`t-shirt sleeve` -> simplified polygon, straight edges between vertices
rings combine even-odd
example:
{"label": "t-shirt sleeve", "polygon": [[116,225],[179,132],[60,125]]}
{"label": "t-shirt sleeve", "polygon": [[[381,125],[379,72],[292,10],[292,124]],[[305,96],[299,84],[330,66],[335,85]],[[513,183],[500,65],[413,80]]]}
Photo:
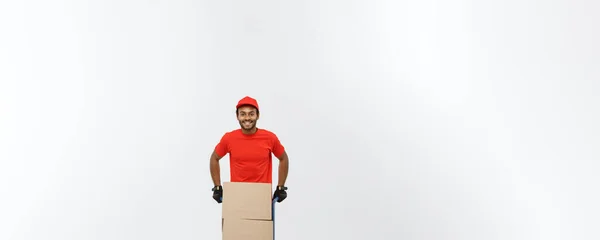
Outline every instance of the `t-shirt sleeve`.
{"label": "t-shirt sleeve", "polygon": [[285,152],[285,148],[284,147],[281,143],[279,139],[276,135],[273,135],[273,140],[272,153],[277,157],[281,157],[281,155]]}
{"label": "t-shirt sleeve", "polygon": [[225,156],[229,151],[229,136],[227,133],[223,135],[217,145],[216,145],[214,150],[216,154],[220,156],[221,157]]}

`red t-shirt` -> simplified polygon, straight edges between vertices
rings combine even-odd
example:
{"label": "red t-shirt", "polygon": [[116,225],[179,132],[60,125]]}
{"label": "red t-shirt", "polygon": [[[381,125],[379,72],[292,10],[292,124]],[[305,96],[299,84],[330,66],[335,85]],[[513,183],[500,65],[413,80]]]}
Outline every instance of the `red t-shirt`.
{"label": "red t-shirt", "polygon": [[284,153],[284,148],[275,134],[265,129],[259,129],[253,134],[244,134],[240,128],[226,133],[222,137],[220,141],[215,148],[215,153],[221,157],[228,153],[230,156],[230,172],[231,182],[247,182],[272,183],[272,154],[278,157]]}

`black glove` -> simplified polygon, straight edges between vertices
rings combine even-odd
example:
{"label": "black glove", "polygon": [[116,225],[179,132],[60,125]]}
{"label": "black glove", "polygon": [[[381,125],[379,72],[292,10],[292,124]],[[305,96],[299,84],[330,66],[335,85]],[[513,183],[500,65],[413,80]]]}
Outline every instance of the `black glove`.
{"label": "black glove", "polygon": [[222,186],[216,186],[212,188],[213,194],[213,199],[219,203],[222,203],[223,191],[223,190]]}
{"label": "black glove", "polygon": [[286,191],[288,188],[284,186],[277,186],[277,187],[274,193],[274,198],[278,198],[277,202],[281,202],[287,198],[287,193]]}

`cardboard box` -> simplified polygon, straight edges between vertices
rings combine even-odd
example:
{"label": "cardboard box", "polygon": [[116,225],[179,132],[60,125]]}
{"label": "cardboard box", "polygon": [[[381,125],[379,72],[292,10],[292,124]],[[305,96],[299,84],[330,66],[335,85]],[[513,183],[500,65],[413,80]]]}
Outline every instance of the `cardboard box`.
{"label": "cardboard box", "polygon": [[273,240],[273,222],[270,220],[258,220],[236,219],[224,219],[224,226],[222,236],[222,240]]}
{"label": "cardboard box", "polygon": [[224,182],[223,187],[222,218],[222,240],[273,240],[272,202],[272,185],[267,183]]}
{"label": "cardboard box", "polygon": [[225,182],[223,186],[222,216],[226,222],[229,219],[264,220],[271,220],[272,214],[272,185],[269,183],[258,183],[236,182]]}

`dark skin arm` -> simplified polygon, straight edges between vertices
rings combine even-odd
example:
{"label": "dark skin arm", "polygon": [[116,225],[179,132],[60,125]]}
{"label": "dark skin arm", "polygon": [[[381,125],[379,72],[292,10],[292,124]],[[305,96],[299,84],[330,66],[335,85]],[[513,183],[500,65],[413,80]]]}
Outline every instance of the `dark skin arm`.
{"label": "dark skin arm", "polygon": [[217,155],[215,151],[213,151],[210,158],[210,172],[212,180],[214,184],[214,186],[221,186],[220,170],[220,166],[219,161],[223,156],[221,156]]}
{"label": "dark skin arm", "polygon": [[286,152],[285,152],[276,158],[280,159],[279,160],[278,179],[278,185],[276,186],[285,186],[285,184],[288,174],[289,164],[289,160],[288,156]]}

